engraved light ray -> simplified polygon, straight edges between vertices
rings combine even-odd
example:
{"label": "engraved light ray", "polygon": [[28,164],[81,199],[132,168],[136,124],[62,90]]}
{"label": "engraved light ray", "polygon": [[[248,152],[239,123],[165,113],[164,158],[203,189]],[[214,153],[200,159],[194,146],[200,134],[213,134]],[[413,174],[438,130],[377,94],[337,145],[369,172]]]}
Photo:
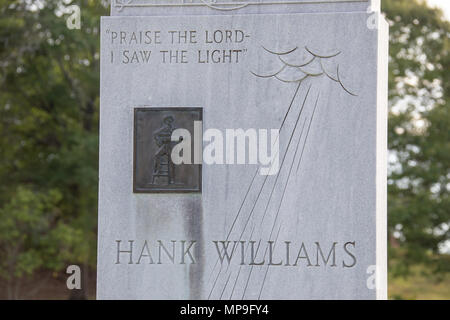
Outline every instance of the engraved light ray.
{"label": "engraved light ray", "polygon": [[[323,60],[333,58],[342,53],[339,50],[331,54],[319,54],[305,46],[306,52],[312,56],[307,62],[298,64],[288,62],[287,59],[291,53],[297,52],[298,47],[294,47],[293,49],[279,52],[268,49],[262,46],[265,51],[277,57],[283,65],[277,71],[266,74],[260,74],[250,70],[253,75],[257,77],[266,79],[273,78],[284,83],[298,83],[295,93],[281,125],[280,130],[283,128],[285,120],[288,116],[299,89],[304,80],[324,75],[331,80],[339,84],[346,93],[353,96],[358,96],[352,92],[342,83],[340,75],[339,65],[336,66],[336,76],[334,76],[324,67]],[[277,240],[282,226],[282,222],[278,223],[278,218],[284,199],[286,190],[290,180],[290,176],[295,162],[297,162],[296,172],[298,173],[311,127],[319,100],[319,95],[317,95],[313,111],[307,121],[308,116],[304,119],[300,135],[296,144],[294,156],[292,157],[289,169],[289,174],[282,187],[283,192],[279,201],[269,237],[271,239],[276,225],[278,224],[278,231],[276,235]],[[297,124],[290,137],[288,145],[283,156],[283,160],[278,173],[275,178],[263,215],[260,221],[259,229],[262,229],[266,214],[272,200],[273,193],[278,183],[278,179],[283,167],[284,160],[291,146],[291,142],[297,130]],[[267,175],[262,185],[259,189],[257,197],[247,218],[239,239],[241,240],[248,226],[251,219],[255,219],[253,213],[267,180]],[[227,240],[233,229],[249,193],[253,186],[258,171],[257,169],[245,196],[228,234]],[[280,76],[287,68],[292,68],[302,73],[301,78],[291,79],[286,79]],[[228,273],[224,286],[220,289],[220,298],[221,300],[227,287],[230,283],[232,270],[229,274],[227,266],[225,271],[225,275]],[[212,285],[208,298],[211,298],[219,278],[222,273],[222,264],[219,269]],[[245,288],[240,298],[244,300],[246,293],[246,289],[250,281],[253,269],[253,265],[245,280]],[[305,69],[311,65],[314,61],[318,61],[321,71],[319,72],[312,72]],[[228,299],[233,299],[234,290],[241,274],[241,267],[240,267],[232,287],[231,294]],[[261,298],[269,268],[267,265],[258,298]],[[300,109],[296,123],[300,118],[311,87],[310,86]],[[306,122],[308,121],[305,139],[303,136]],[[211,273],[210,280],[217,265],[217,261]],[[298,162],[297,159],[297,152],[301,150]],[[255,224],[252,223],[253,226],[251,234],[253,234]],[[267,252],[267,246],[263,258],[265,259]],[[302,138],[303,144],[299,149]],[[256,251],[259,252],[259,243]]]}
{"label": "engraved light ray", "polygon": [[[243,200],[242,201],[238,211],[234,219],[227,236],[226,241],[228,240],[236,224],[236,223],[242,212],[243,207],[254,184],[259,168],[257,168],[254,174]],[[245,225],[240,235],[239,241],[241,239],[251,218],[257,203],[266,184],[268,176],[266,175],[264,178],[263,182],[258,191],[257,197],[253,204],[252,208],[245,223]],[[299,91],[301,85],[301,81],[297,86],[294,94],[291,100],[290,104],[279,128],[280,132],[285,128],[285,123],[290,113],[291,113],[292,107]],[[208,299],[210,298],[215,288],[218,279],[221,274],[222,269],[222,265],[221,263],[218,271],[209,294]],[[215,264],[210,275],[208,282],[210,282],[219,261],[219,259],[217,259]],[[236,280],[237,282],[240,274],[239,272]],[[283,159],[286,157],[286,151],[283,156]],[[278,136],[277,139],[274,143],[278,142]],[[308,94],[307,92],[305,99],[307,98]],[[259,246],[256,251],[258,252]],[[298,118],[301,114],[300,112]],[[293,134],[291,132],[291,137]],[[233,296],[234,289],[232,293]],[[285,161],[283,160],[282,163]],[[253,229],[252,232],[253,235]]]}
{"label": "engraved light ray", "polygon": [[[235,226],[238,219],[241,215],[243,207],[246,202],[254,184],[255,179],[258,175],[259,168],[256,168],[252,179],[245,194],[244,198],[241,203],[238,211],[235,217],[227,235],[226,240],[227,242]],[[288,117],[291,112],[294,101],[300,89],[301,83],[299,83],[296,88],[295,92],[292,98],[279,129],[280,133],[285,127],[285,123]],[[256,201],[254,201],[253,206],[246,223],[243,231],[244,232],[249,220],[250,220],[252,214],[258,200],[267,181],[268,176],[266,175],[262,184],[258,191],[258,195]],[[210,297],[215,287],[217,281],[220,275],[222,268],[222,264],[220,264],[220,267],[212,287],[208,299]],[[219,261],[218,258],[210,274],[208,282],[210,282]],[[277,139],[273,143],[277,143],[279,137],[277,135]],[[254,228],[253,227],[251,235],[253,235]],[[240,273],[239,271],[236,282],[238,278]],[[240,233],[242,238],[243,233]]]}
{"label": "engraved light ray", "polygon": [[[293,141],[294,136],[305,106],[311,87],[310,85],[300,106],[300,109],[296,118],[295,129],[290,134],[289,142],[282,159],[279,172],[271,189],[271,195],[266,204],[266,210],[270,203],[275,187],[278,181],[279,175],[283,168],[290,146]],[[267,181],[268,176],[265,176],[262,184],[258,191],[257,199],[253,201],[250,213],[249,213],[239,237],[239,241],[241,240],[248,226],[251,219],[254,218],[255,208],[259,200]],[[280,132],[284,127],[285,122],[290,112],[301,85],[301,82],[299,82],[286,114],[280,127]],[[210,299],[215,288],[222,271],[222,264],[220,264],[219,270],[212,285],[208,298]],[[241,211],[239,211],[232,225],[228,235],[227,240],[233,229],[236,221]],[[248,286],[253,269],[253,265],[247,278],[245,288]],[[236,285],[236,283],[239,279],[240,272],[238,272],[233,289]],[[247,193],[241,205],[242,207],[247,198],[248,193]],[[253,186],[254,178],[249,186],[249,190]],[[244,289],[241,299],[245,296],[246,290]],[[233,297],[234,289],[230,295],[230,299]],[[216,264],[213,269],[213,274],[218,262],[216,260]],[[260,243],[255,253],[258,253]],[[263,255],[265,256],[267,252],[267,248]],[[256,176],[258,169],[257,169],[254,176]],[[211,280],[212,273],[209,279]],[[229,271],[227,267],[226,272]]]}
{"label": "engraved light ray", "polygon": [[[339,72],[339,64],[336,69],[337,79],[336,79],[329,74],[323,66],[322,59],[327,59],[335,57],[341,53],[340,51],[329,55],[321,55],[314,52],[307,47],[305,47],[306,51],[314,57],[306,63],[297,65],[287,63],[279,56],[286,55],[295,51],[297,47],[282,54],[271,51],[263,47],[263,49],[272,54],[276,54],[283,65],[282,69],[273,76],[276,79],[283,82],[301,82],[309,77],[318,76],[325,74],[329,78],[334,81],[339,83],[344,90],[349,94],[353,96],[356,96],[345,87],[340,79]],[[306,122],[305,118],[302,128],[291,164],[279,203],[277,211],[274,218],[271,231],[269,237],[269,241],[271,238],[276,225],[287,187],[289,183],[293,166],[296,161],[296,157],[298,152],[301,139],[302,139],[304,126]],[[285,68],[285,66],[298,69],[307,75],[297,80],[288,80],[282,79],[278,76]],[[307,141],[311,126],[319,100],[319,96],[318,94],[315,104],[308,126],[307,132],[303,142],[303,146],[296,170],[298,172],[303,156],[303,154]],[[321,73],[309,73],[302,69],[302,68],[311,64],[316,58],[320,60]],[[264,277],[259,294],[258,299],[260,299],[264,288],[265,282],[270,266],[267,265]],[[271,194],[263,216],[261,220],[261,228],[272,196],[272,193]],[[282,224],[280,222],[276,238],[277,240]],[[273,187],[272,192],[276,185],[280,173],[279,173]],[[247,284],[249,282],[251,275],[251,270],[247,280]],[[266,248],[263,259],[266,259],[267,249]],[[242,298],[243,300],[245,297],[245,289]],[[289,144],[285,153],[287,153],[289,149]],[[257,76],[254,72],[251,73]]]}

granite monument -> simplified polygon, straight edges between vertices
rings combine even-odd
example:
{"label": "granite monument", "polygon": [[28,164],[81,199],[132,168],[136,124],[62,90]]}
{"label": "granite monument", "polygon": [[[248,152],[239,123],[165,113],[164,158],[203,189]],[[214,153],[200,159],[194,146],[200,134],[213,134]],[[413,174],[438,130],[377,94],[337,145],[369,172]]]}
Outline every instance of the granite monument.
{"label": "granite monument", "polygon": [[103,17],[101,23],[101,82],[98,257],[97,297],[102,299],[385,299],[387,294],[386,195],[388,29],[376,0],[215,0],[112,0],[110,17]]}

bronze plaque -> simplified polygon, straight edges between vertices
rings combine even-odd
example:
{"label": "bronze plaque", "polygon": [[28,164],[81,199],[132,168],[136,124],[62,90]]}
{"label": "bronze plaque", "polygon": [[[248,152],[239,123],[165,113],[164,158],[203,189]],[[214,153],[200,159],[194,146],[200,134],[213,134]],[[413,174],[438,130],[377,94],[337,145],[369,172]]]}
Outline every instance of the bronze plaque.
{"label": "bronze plaque", "polygon": [[193,164],[173,164],[171,157],[172,148],[179,142],[170,140],[174,129],[185,129],[189,131],[191,135],[191,155],[194,155],[194,121],[202,121],[202,108],[134,108],[134,172],[133,191],[136,193],[157,193],[197,192],[201,192],[202,177],[201,176],[201,164]]}

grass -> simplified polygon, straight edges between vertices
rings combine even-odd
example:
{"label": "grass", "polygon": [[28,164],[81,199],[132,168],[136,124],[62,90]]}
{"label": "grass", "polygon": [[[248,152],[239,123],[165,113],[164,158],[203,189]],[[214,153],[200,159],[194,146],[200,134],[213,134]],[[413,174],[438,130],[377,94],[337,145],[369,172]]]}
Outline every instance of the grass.
{"label": "grass", "polygon": [[389,299],[416,300],[450,300],[450,275],[441,276],[425,275],[421,267],[414,267],[410,276],[406,277],[393,277],[390,273],[389,277],[388,288],[388,293]]}

